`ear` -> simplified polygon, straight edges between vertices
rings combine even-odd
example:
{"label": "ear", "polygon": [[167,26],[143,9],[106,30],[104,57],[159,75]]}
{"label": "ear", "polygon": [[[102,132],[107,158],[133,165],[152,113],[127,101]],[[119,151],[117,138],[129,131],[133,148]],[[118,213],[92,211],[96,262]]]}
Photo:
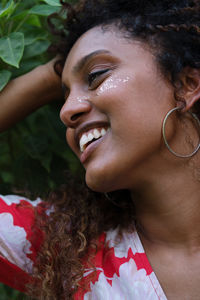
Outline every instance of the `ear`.
{"label": "ear", "polygon": [[185,105],[183,112],[185,112],[191,109],[195,103],[199,100],[200,102],[200,69],[193,68],[189,67],[186,67],[181,74],[180,78],[182,85],[182,86],[179,91],[179,96],[184,99]]}

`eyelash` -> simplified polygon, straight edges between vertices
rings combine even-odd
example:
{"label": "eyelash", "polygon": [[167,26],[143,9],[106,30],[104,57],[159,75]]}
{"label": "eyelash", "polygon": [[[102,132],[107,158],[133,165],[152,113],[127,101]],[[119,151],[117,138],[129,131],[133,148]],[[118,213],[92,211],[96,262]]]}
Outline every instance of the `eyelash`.
{"label": "eyelash", "polygon": [[109,69],[104,69],[106,70],[102,70],[94,72],[88,74],[88,79],[87,77],[88,82],[90,88],[92,84],[100,75],[101,75],[109,71]]}

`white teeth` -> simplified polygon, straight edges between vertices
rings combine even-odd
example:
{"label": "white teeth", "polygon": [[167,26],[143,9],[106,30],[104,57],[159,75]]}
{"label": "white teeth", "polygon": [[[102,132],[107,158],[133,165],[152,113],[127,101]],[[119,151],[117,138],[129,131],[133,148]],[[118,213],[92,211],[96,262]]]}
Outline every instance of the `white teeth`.
{"label": "white teeth", "polygon": [[82,153],[84,150],[84,145],[85,145],[88,143],[88,139],[86,134],[83,134],[80,140],[79,145],[80,143],[80,149]]}
{"label": "white teeth", "polygon": [[94,137],[95,136],[91,133],[89,133],[88,138],[89,141],[93,141],[92,140]]}
{"label": "white teeth", "polygon": [[95,129],[93,133],[95,138],[98,139],[101,135],[101,134],[98,129]]}
{"label": "white teeth", "polygon": [[87,135],[85,134],[84,134],[81,139],[80,142],[83,144],[87,143],[88,141]]}
{"label": "white teeth", "polygon": [[106,134],[106,130],[103,128],[101,131],[101,135],[104,136]]}
{"label": "white teeth", "polygon": [[81,138],[79,143],[80,147],[80,151],[83,152],[86,148],[87,143],[93,140],[93,139],[97,139],[105,135],[107,131],[105,128],[100,129],[102,130],[96,129],[95,129],[87,135],[88,134],[83,134]]}

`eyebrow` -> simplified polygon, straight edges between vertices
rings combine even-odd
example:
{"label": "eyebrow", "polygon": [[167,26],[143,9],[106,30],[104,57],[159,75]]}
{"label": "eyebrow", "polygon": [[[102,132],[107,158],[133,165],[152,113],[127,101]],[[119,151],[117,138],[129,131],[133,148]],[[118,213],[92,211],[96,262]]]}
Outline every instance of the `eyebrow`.
{"label": "eyebrow", "polygon": [[[99,50],[98,50],[91,53],[85,56],[79,60],[73,68],[72,71],[73,74],[75,75],[80,72],[83,68],[88,62],[88,61],[94,57],[99,55],[100,54],[111,54],[111,52],[107,50],[103,49]],[[63,84],[62,82],[62,90],[64,97],[66,93],[69,89],[64,82]]]}
{"label": "eyebrow", "polygon": [[73,68],[72,72],[75,74],[79,73],[87,63],[89,60],[96,56],[100,54],[111,54],[111,52],[107,50],[101,49],[103,50],[98,50],[91,53],[87,55],[80,59],[77,63]]}

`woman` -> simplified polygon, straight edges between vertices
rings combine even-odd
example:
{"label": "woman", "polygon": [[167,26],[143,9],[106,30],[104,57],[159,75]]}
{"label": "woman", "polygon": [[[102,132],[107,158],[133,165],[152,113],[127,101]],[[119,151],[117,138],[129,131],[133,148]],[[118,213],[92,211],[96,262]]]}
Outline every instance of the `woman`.
{"label": "woman", "polygon": [[[60,112],[61,119],[67,127],[67,141],[84,166],[86,184],[94,193],[79,185],[69,184],[58,192],[50,195],[49,201],[53,206],[44,211],[44,205],[36,203],[37,223],[31,232],[30,228],[34,218],[28,201],[16,200],[22,204],[14,209],[21,209],[21,219],[25,214],[24,207],[29,210],[27,242],[31,245],[32,254],[24,254],[35,263],[35,268],[24,269],[37,278],[28,291],[44,299],[199,299],[200,253],[200,236],[199,165],[200,159],[199,122],[197,117],[199,113],[200,85],[200,24],[199,16],[200,6],[199,0],[154,1],[86,0],[79,3],[75,8],[63,3],[68,10],[68,17],[65,24],[65,31],[58,33],[63,38],[57,48],[57,52],[67,57],[61,78],[66,100]],[[14,121],[19,115],[19,107],[25,107],[23,115],[51,100],[51,95],[48,91],[53,85],[59,87],[58,78],[52,71],[52,62],[48,66],[44,66],[11,83],[1,95],[1,128],[5,128],[8,117]],[[10,274],[19,274],[19,263],[9,260],[17,269],[10,265]],[[24,82],[24,78],[30,79],[24,88],[22,98],[17,88]],[[2,203],[10,203],[10,198],[3,198]],[[29,104],[25,103],[26,94],[30,95]],[[4,265],[8,266],[8,259],[5,254]],[[32,81],[37,95],[32,94]],[[29,281],[28,276],[24,274],[25,282]],[[50,67],[51,72],[44,71]],[[60,92],[56,87],[56,95]],[[42,225],[44,234],[40,232]]]}

